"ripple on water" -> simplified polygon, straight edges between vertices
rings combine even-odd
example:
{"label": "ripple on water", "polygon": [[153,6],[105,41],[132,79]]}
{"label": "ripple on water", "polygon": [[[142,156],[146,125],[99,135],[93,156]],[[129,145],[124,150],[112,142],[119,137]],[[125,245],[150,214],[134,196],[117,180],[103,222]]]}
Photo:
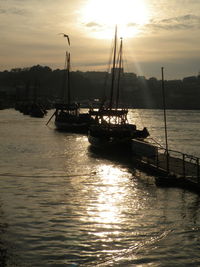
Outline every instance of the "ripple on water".
{"label": "ripple on water", "polygon": [[[4,113],[1,119],[5,122],[0,130],[1,158],[0,191],[0,249],[1,253],[0,262],[4,261],[9,266],[29,266],[33,267],[56,266],[69,266],[74,263],[84,266],[127,266],[140,265],[167,266],[199,264],[199,227],[200,219],[199,196],[180,189],[168,188],[159,188],[155,186],[153,177],[148,176],[128,164],[126,159],[93,154],[88,148],[87,137],[79,135],[60,133],[51,128],[45,126],[46,118],[42,120],[30,119],[10,109],[8,113]],[[200,116],[194,118],[194,114],[188,117],[187,123],[192,120],[193,129],[195,133],[195,138],[191,138],[192,133],[191,129],[183,129],[181,138],[176,126],[180,129],[179,118],[183,126],[182,122],[187,113],[182,114],[177,111],[178,121],[172,113],[170,119],[172,129],[168,133],[173,137],[170,144],[174,147],[181,147],[193,152],[197,151],[199,136],[196,130]],[[143,122],[147,123],[154,134],[164,143],[162,112],[144,110],[143,115]],[[13,123],[6,123],[7,120]]]}

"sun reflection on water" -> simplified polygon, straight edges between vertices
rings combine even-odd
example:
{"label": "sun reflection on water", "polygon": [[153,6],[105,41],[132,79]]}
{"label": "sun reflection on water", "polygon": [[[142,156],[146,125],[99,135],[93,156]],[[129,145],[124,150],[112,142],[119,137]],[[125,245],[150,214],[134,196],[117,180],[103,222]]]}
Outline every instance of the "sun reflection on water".
{"label": "sun reflection on water", "polygon": [[121,212],[121,204],[123,201],[126,193],[126,189],[124,185],[123,185],[125,180],[128,179],[126,172],[117,167],[110,165],[103,164],[99,166],[98,171],[101,180],[98,182],[98,186],[95,189],[96,196],[95,205],[89,206],[87,210],[88,216],[93,223],[97,223],[101,225],[103,224],[103,227],[109,229],[111,228],[114,223],[115,225],[120,224],[123,219]]}

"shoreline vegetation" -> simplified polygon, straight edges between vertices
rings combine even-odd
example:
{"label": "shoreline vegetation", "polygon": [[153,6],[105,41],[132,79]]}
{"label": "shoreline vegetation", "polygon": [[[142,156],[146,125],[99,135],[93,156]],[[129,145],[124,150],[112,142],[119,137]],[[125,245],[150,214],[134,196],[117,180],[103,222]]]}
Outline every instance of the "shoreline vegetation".
{"label": "shoreline vegetation", "polygon": [[[53,103],[61,98],[62,86],[62,78],[65,70],[61,70],[59,69],[53,70],[47,66],[36,65],[29,68],[14,68],[9,71],[5,70],[0,72],[0,109],[14,107],[17,101],[31,101],[37,97],[38,101],[50,107],[48,108],[53,108]],[[134,73],[130,73],[124,72],[122,84],[124,93],[121,96],[122,102],[121,104],[130,108],[145,109],[162,109],[163,107],[161,84],[162,81],[154,77],[148,79],[144,76],[139,76]],[[88,71],[84,72],[80,71],[71,71],[71,84],[73,101],[80,102],[82,107],[88,107],[91,102],[97,102],[108,94],[108,90],[105,87],[105,80],[111,74],[106,72],[92,71]],[[166,100],[166,109],[184,109],[188,110],[193,109],[200,109],[200,74],[196,76],[185,77],[181,80],[165,80]]]}

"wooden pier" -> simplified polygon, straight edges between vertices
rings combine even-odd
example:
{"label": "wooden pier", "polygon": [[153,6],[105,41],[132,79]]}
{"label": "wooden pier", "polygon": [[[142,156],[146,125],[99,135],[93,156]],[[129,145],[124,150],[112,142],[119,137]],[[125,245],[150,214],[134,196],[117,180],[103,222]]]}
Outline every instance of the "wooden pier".
{"label": "wooden pier", "polygon": [[200,159],[197,157],[176,151],[172,150],[167,150],[159,145],[152,142],[152,140],[149,142],[145,142],[133,140],[132,147],[132,159],[134,163],[140,168],[145,171],[154,175],[155,176],[156,184],[162,186],[176,186],[184,188],[195,191],[200,193]]}

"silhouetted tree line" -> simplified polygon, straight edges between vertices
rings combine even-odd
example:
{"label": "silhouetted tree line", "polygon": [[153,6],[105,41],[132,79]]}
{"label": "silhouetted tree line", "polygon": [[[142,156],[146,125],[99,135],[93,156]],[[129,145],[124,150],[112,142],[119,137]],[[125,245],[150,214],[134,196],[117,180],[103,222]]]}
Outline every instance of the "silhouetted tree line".
{"label": "silhouetted tree line", "polygon": [[[44,103],[52,103],[62,98],[63,92],[63,77],[65,74],[65,70],[61,70],[59,69],[53,70],[47,66],[36,65],[29,68],[15,68],[8,71],[4,71],[0,72],[0,106],[11,107],[18,101],[32,100],[37,98]],[[145,108],[162,109],[163,105],[161,83],[161,81],[153,77],[147,79],[143,76],[138,76],[133,73],[124,73],[122,81],[123,92],[121,94],[120,100],[130,107],[137,108]],[[105,96],[109,96],[109,74],[106,72],[99,72],[89,71],[85,72],[77,71],[73,71],[70,75],[71,96],[73,100],[87,104],[90,100],[99,98],[100,99]],[[195,76],[186,77],[181,80],[169,80],[165,81],[166,106],[170,109],[200,109],[200,75]],[[108,87],[104,86],[107,80]]]}

